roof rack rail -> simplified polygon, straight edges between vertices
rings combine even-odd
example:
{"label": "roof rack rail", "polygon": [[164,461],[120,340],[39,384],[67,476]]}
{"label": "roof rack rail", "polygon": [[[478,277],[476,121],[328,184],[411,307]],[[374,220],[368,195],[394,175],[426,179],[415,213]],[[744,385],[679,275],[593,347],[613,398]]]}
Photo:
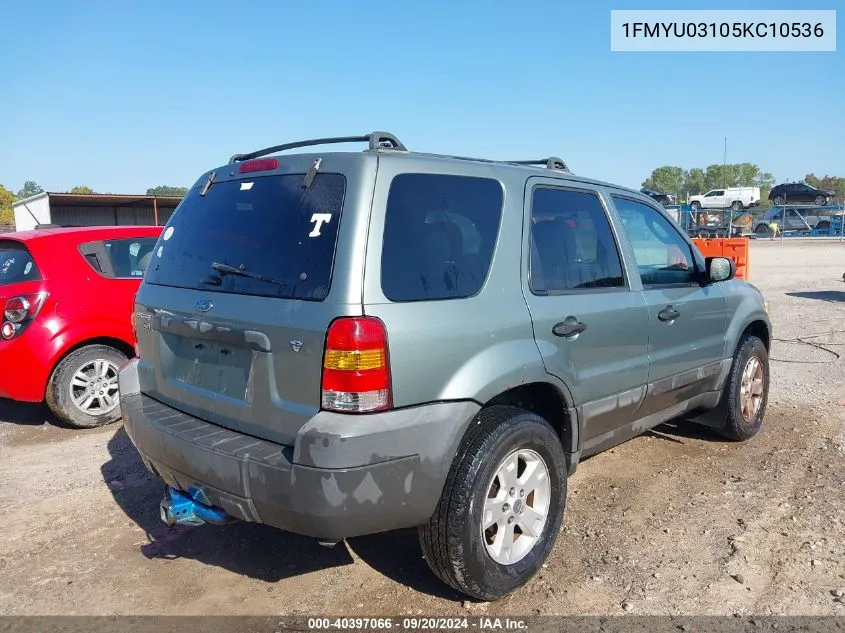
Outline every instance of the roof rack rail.
{"label": "roof rack rail", "polygon": [[514,164],[525,165],[544,165],[548,169],[555,169],[570,172],[569,168],[562,159],[553,156],[551,157],[534,160],[512,161],[506,161]]}
{"label": "roof rack rail", "polygon": [[304,140],[270,147],[244,154],[235,154],[229,159],[229,164],[241,161],[248,160],[274,153],[296,148],[319,145],[358,142],[368,142],[370,150],[385,148],[402,151],[407,151],[406,147],[392,134],[385,132],[372,132],[365,135],[357,136],[321,138]]}

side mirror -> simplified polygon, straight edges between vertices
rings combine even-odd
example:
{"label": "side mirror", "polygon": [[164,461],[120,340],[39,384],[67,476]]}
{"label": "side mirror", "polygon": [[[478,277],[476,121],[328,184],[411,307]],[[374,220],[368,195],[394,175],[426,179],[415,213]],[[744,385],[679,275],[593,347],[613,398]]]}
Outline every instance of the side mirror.
{"label": "side mirror", "polygon": [[736,274],[736,265],[733,259],[721,257],[709,257],[705,259],[707,278],[709,282],[721,282],[730,280],[734,278]]}

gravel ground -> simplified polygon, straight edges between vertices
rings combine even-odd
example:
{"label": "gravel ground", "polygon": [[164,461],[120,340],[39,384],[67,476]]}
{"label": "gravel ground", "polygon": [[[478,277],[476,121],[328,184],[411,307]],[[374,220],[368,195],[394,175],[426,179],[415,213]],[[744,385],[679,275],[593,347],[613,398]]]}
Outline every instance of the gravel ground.
{"label": "gravel ground", "polygon": [[[147,474],[120,425],[87,432],[57,428],[43,408],[0,402],[0,614],[271,614],[424,615],[457,613],[500,615],[561,614],[834,614],[845,615],[845,385],[836,353],[845,351],[845,246],[835,241],[752,242],[751,280],[766,294],[776,330],[769,410],[761,433],[743,445],[725,442],[706,430],[668,424],[584,462],[572,479],[563,530],[547,566],[524,589],[497,603],[470,603],[441,585],[428,571],[412,531],[358,538],[328,550],[310,540],[257,525],[166,529],[157,518],[162,485]],[[800,337],[824,346],[827,350],[794,341]]]}

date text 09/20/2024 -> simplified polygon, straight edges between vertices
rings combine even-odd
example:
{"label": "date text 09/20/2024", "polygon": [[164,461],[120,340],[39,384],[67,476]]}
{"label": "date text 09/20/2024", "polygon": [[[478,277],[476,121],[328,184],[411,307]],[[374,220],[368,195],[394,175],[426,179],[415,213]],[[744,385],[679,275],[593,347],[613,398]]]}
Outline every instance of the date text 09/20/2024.
{"label": "date text 09/20/2024", "polygon": [[492,630],[525,630],[528,626],[526,621],[518,618],[481,616],[477,618],[459,617],[432,617],[374,618],[355,617],[325,618],[308,618],[308,630],[320,631],[341,630],[358,630],[362,629],[379,630],[401,629],[406,630],[477,630],[481,631]]}

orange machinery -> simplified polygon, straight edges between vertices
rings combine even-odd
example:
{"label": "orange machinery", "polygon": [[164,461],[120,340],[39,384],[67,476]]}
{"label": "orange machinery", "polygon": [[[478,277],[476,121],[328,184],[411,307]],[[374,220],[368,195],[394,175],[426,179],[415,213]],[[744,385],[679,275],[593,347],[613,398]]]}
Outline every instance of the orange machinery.
{"label": "orange machinery", "polygon": [[749,279],[749,240],[746,238],[729,238],[721,239],[693,238],[693,242],[705,257],[727,257],[733,259],[737,268],[736,277],[748,281]]}

